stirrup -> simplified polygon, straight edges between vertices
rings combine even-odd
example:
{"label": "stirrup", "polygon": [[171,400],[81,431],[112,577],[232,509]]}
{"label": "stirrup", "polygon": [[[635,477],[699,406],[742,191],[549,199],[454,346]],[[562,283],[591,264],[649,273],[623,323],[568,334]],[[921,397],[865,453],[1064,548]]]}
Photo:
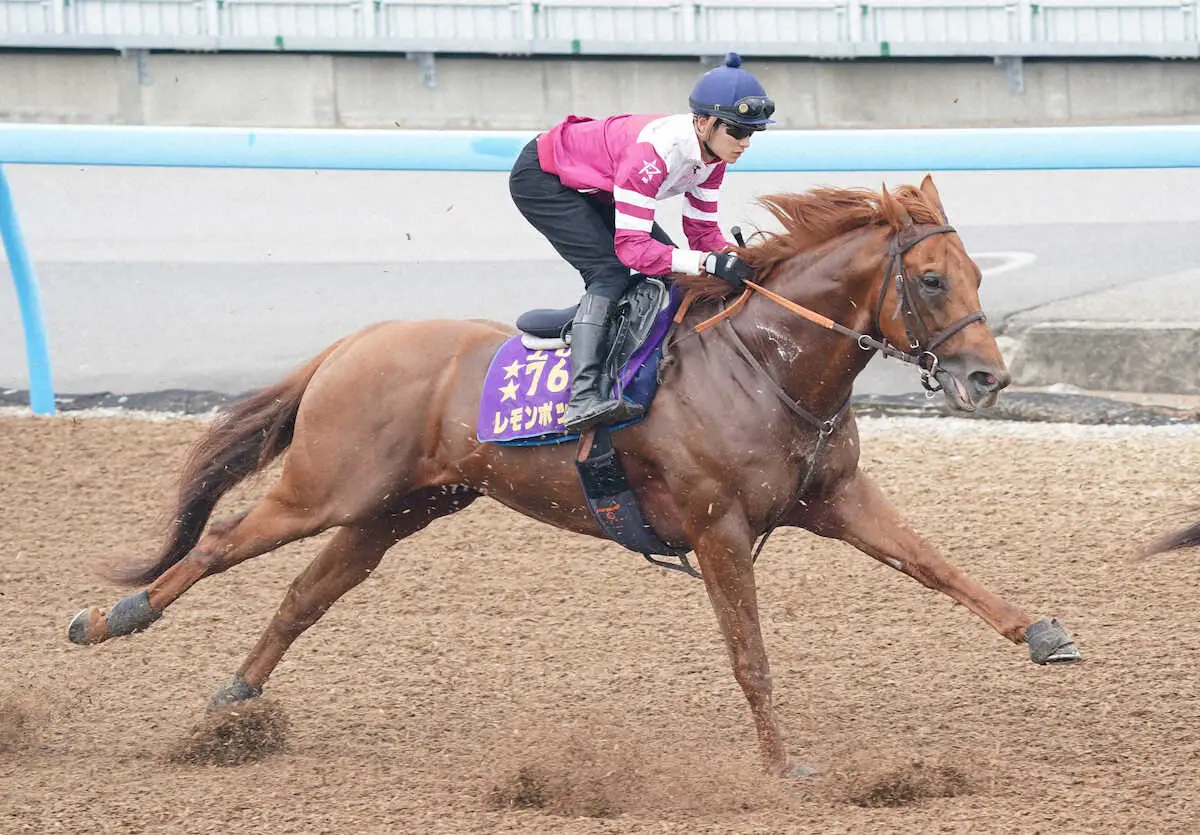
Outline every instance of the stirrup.
{"label": "stirrup", "polygon": [[641,405],[622,398],[605,401],[600,401],[574,418],[566,417],[563,424],[564,428],[571,432],[580,432],[601,424],[612,425],[625,422],[642,416],[645,410]]}

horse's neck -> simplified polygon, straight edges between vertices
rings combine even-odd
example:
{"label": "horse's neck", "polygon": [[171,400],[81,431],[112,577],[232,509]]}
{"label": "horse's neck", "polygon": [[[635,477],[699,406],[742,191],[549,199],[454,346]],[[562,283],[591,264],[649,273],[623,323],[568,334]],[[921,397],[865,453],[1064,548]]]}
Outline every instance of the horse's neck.
{"label": "horse's neck", "polygon": [[[731,318],[736,331],[790,396],[815,415],[832,414],[850,395],[854,380],[870,360],[872,353],[861,349],[855,340],[816,324],[756,293],[743,313]],[[886,235],[879,229],[858,230],[781,264],[770,280],[770,290],[859,333],[871,333],[874,321],[874,307],[886,249]],[[796,350],[789,351],[780,340],[788,339]]]}

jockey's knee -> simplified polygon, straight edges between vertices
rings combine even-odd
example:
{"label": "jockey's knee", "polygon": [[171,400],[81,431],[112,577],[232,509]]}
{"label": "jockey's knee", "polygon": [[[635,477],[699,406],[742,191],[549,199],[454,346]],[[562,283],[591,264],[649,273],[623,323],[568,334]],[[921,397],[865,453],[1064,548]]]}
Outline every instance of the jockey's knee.
{"label": "jockey's knee", "polygon": [[621,271],[603,271],[584,276],[586,292],[616,302],[621,298],[634,278],[629,272],[627,268],[622,267]]}

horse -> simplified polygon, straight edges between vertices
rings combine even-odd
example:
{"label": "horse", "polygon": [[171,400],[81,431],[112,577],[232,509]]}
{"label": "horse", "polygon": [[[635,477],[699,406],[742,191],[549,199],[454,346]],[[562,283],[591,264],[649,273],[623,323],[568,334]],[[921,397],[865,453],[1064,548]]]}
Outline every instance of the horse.
{"label": "horse", "polygon": [[[798,526],[826,538],[841,540],[962,604],[1040,664],[1080,660],[1078,649],[1058,620],[1038,619],[976,583],[907,526],[872,478],[859,469],[859,437],[850,398],[853,382],[877,350],[917,364],[927,388],[942,391],[951,408],[965,413],[990,406],[1011,379],[977,297],[982,274],[949,224],[932,177],[919,185],[880,190],[823,188],[759,199],[782,225],[734,248],[757,276],[740,290],[713,277],[680,277],[691,301],[671,332],[659,390],[645,419],[611,435],[650,528],[670,547],[693,552],[738,682],[748,702],[765,769],[774,776],[816,774],[790,754],[776,709],[756,597],[754,543],[777,526]],[[172,524],[156,557],[111,567],[111,580],[142,589],[107,609],[85,608],[69,623],[68,639],[85,646],[146,629],[195,583],[291,542],[337,527],[338,531],[292,584],[273,618],[230,682],[214,693],[210,708],[256,698],[290,644],[344,594],[368,577],[392,545],[485,495],[525,515],[574,533],[602,535],[587,506],[569,444],[518,447],[479,442],[475,428],[483,377],[497,348],[515,331],[483,319],[379,322],[341,339],[285,379],[226,408],[196,442],[184,466]],[[221,496],[286,451],[280,477],[250,510],[206,525]]]}

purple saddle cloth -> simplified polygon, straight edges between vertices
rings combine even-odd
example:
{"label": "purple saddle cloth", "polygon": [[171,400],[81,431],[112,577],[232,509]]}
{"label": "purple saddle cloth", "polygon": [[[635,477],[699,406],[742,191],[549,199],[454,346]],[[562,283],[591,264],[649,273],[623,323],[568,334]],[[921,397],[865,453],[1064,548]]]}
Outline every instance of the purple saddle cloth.
{"label": "purple saddle cloth", "polygon": [[[576,439],[579,433],[567,433],[562,424],[570,394],[571,372],[570,349],[532,350],[522,344],[520,334],[504,342],[493,357],[484,380],[477,424],[477,436],[480,441],[518,445],[560,443]],[[633,353],[618,375],[618,387],[625,397],[648,407],[657,389],[657,368],[661,353],[661,343],[670,326],[679,299],[672,292],[671,303],[659,312],[647,337]]]}

